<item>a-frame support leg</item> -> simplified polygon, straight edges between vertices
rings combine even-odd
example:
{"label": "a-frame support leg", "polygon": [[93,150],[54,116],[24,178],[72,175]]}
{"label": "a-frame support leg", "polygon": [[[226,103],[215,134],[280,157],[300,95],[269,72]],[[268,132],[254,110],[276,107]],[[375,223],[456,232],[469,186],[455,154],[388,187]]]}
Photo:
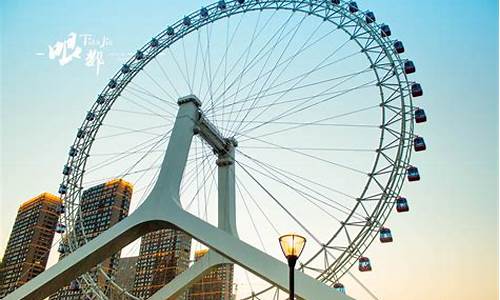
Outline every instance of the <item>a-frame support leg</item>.
{"label": "a-frame support leg", "polygon": [[[126,218],[72,253],[52,267],[7,296],[5,300],[34,299],[43,299],[52,294],[82,273],[87,271],[108,257],[139,237],[149,232],[167,228],[181,230],[188,234],[228,260],[241,266],[256,275],[284,290],[288,290],[288,266],[284,263],[253,247],[243,242],[233,234],[207,223],[183,210],[180,205],[179,194],[180,185],[194,131],[200,120],[199,101],[191,97],[187,97],[179,100],[180,107],[155,187],[144,202],[136,211]],[[344,300],[353,299],[336,291],[332,288],[303,273],[295,271],[297,297],[310,300]]]}

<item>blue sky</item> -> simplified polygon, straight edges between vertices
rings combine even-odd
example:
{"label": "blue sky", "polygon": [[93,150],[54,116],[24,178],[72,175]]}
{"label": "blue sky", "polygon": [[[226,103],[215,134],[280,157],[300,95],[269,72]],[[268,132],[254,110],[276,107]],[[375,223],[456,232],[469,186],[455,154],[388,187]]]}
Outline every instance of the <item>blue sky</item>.
{"label": "blue sky", "polygon": [[[418,127],[418,133],[427,138],[428,150],[424,155],[415,155],[414,160],[422,172],[423,180],[417,185],[405,185],[404,192],[413,200],[411,215],[392,215],[389,222],[398,234],[397,242],[385,248],[376,243],[368,252],[377,262],[374,272],[358,276],[381,299],[413,299],[495,299],[497,294],[498,128],[498,2],[490,0],[470,1],[382,1],[366,0],[357,2],[363,10],[369,8],[375,12],[378,19],[390,24],[394,35],[405,42],[406,55],[415,61],[417,68],[416,77],[424,88],[424,96],[416,101],[426,109],[429,119],[425,126]],[[56,192],[68,148],[80,123],[94,98],[126,58],[107,57],[97,77],[94,68],[85,67],[81,62],[60,67],[56,62],[35,53],[47,52],[47,46],[64,39],[69,32],[91,33],[99,37],[108,36],[112,42],[106,53],[131,53],[171,23],[208,2],[204,1],[39,1],[8,1],[1,2],[1,135],[0,254],[4,248],[20,202],[45,191]],[[354,292],[364,297],[356,283],[350,283]]]}

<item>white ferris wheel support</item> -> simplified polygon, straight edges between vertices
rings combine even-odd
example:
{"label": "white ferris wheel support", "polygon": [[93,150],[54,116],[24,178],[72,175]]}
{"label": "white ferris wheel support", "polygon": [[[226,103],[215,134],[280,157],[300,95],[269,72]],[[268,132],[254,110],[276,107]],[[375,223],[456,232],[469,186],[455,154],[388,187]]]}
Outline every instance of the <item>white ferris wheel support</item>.
{"label": "white ferris wheel support", "polygon": [[[236,230],[234,149],[237,145],[236,140],[223,138],[215,126],[205,119],[200,108],[201,103],[196,96],[191,95],[178,100],[179,109],[156,184],[142,205],[129,216],[70,254],[53,266],[8,295],[4,300],[33,299],[43,299],[49,296],[108,257],[110,253],[115,253],[144,234],[161,229],[169,228],[182,230],[211,249],[203,258],[162,288],[149,299],[169,299],[183,292],[190,284],[217,265],[228,263],[234,263],[286,291],[288,290],[288,265],[240,240]],[[194,134],[199,134],[213,149],[218,156],[218,228],[185,211],[180,204],[179,191],[184,170]],[[296,296],[301,299],[314,300],[347,300],[352,299],[321,282],[299,271],[295,271],[296,285]]]}

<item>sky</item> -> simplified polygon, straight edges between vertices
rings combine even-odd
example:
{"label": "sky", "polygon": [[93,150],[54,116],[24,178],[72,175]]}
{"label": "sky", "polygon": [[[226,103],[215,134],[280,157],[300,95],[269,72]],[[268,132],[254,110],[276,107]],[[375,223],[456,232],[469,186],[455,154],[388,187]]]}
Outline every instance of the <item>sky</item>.
{"label": "sky", "polygon": [[[423,155],[415,155],[413,159],[424,177],[417,185],[405,184],[403,190],[411,202],[411,213],[402,215],[392,214],[388,221],[395,235],[395,242],[389,245],[374,243],[367,252],[374,263],[374,272],[356,275],[380,300],[402,299],[497,299],[498,289],[498,2],[490,0],[468,1],[429,1],[366,0],[357,2],[363,10],[368,8],[376,13],[378,19],[390,25],[394,35],[404,41],[407,56],[416,62],[418,80],[424,88],[424,97],[417,100],[426,110],[430,121],[418,128],[418,133],[426,138],[428,149]],[[1,58],[0,88],[1,94],[0,253],[4,251],[17,209],[22,202],[45,191],[55,193],[61,178],[60,171],[75,133],[96,95],[128,56],[166,26],[209,2],[205,1],[71,1],[7,1],[1,3]],[[48,46],[67,38],[69,32],[89,33],[99,38],[107,37],[111,43],[103,49],[109,55],[99,70],[80,61],[61,66],[48,58]],[[370,299],[351,278],[345,281],[349,293],[362,299]]]}

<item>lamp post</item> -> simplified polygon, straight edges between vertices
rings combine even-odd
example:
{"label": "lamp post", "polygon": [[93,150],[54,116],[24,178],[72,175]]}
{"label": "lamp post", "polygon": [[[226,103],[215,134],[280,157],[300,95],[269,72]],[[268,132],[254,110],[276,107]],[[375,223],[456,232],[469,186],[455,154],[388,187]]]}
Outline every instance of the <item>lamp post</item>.
{"label": "lamp post", "polygon": [[289,271],[289,300],[295,300],[294,283],[294,271],[297,260],[301,254],[304,248],[306,241],[305,237],[295,234],[286,234],[279,238],[280,245],[283,252],[288,261]]}

